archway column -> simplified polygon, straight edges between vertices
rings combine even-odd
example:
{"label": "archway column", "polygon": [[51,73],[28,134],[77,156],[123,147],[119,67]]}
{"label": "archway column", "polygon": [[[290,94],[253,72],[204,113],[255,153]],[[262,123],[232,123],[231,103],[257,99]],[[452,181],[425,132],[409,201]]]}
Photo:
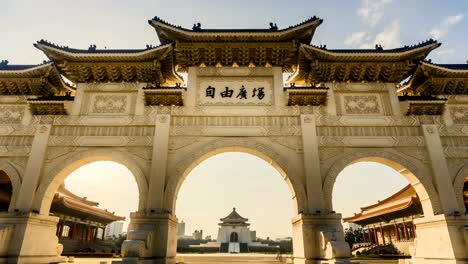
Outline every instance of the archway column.
{"label": "archway column", "polygon": [[149,188],[149,193],[152,195],[148,195],[147,207],[148,211],[163,212],[164,192],[164,188],[166,180],[168,150],[170,126],[170,115],[157,115],[153,140],[153,151],[150,171]]}
{"label": "archway column", "polygon": [[131,221],[128,228],[127,238],[122,245],[122,249],[123,263],[142,263],[175,264],[175,260],[177,244],[177,223],[178,221],[176,217],[167,213],[141,213],[137,212],[130,215]]}
{"label": "archway column", "polygon": [[451,216],[441,215],[437,215],[413,220],[416,226],[417,236],[414,241],[414,247],[411,251],[412,255],[411,264],[451,264],[468,263],[468,215]]}
{"label": "archway column", "polygon": [[449,171],[444,151],[438,130],[438,125],[421,125],[426,143],[427,150],[431,161],[431,165],[435,184],[438,191],[443,212],[438,212],[440,213],[451,214],[456,211],[464,211],[457,207],[459,207],[451,180],[451,175]]}
{"label": "archway column", "polygon": [[314,264],[349,263],[350,251],[349,244],[344,239],[344,234],[340,214],[316,214],[312,215],[300,214],[292,220],[293,228],[293,240],[294,264]]}
{"label": "archway column", "polygon": [[0,262],[15,263],[53,263],[66,262],[68,257],[60,256],[63,250],[63,246],[59,242],[56,234],[59,218],[55,217],[31,213],[26,214],[22,213],[0,213],[0,222],[4,225],[0,230],[3,243],[0,244]]}
{"label": "archway column", "polygon": [[322,181],[320,165],[319,152],[318,146],[319,146],[315,121],[315,115],[301,115],[301,123],[304,158],[304,170],[306,182],[307,201],[309,213],[313,213],[318,210],[323,212],[324,204],[324,199],[322,187]]}
{"label": "archway column", "polygon": [[28,159],[24,175],[23,181],[21,185],[18,198],[16,204],[15,208],[23,212],[29,212],[33,203],[34,197],[44,164],[45,157],[50,133],[51,131],[51,125],[40,125],[35,133]]}

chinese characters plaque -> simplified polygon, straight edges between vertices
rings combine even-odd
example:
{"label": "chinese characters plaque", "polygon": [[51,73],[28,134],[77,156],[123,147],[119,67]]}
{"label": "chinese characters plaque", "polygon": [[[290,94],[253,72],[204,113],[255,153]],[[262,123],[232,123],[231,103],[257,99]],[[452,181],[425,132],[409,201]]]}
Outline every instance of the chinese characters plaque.
{"label": "chinese characters plaque", "polygon": [[268,77],[237,77],[207,78],[203,77],[199,78],[198,93],[198,104],[201,105],[271,105],[272,103],[273,92],[272,85],[272,78]]}

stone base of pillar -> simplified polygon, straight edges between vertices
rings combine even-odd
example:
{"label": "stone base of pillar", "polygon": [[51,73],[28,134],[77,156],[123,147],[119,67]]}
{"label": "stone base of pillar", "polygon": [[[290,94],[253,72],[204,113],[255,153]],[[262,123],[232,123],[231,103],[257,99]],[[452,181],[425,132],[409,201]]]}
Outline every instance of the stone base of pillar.
{"label": "stone base of pillar", "polygon": [[0,262],[7,263],[53,263],[66,262],[68,258],[60,256],[64,247],[59,243],[56,233],[58,218],[50,216],[31,213],[27,214],[15,213],[0,213]]}
{"label": "stone base of pillar", "polygon": [[294,264],[349,264],[350,251],[349,244],[344,241],[344,234],[340,214],[314,215],[307,215],[301,214],[293,219],[293,242]]}
{"label": "stone base of pillar", "polygon": [[153,213],[149,214],[143,213],[133,213],[130,215],[131,221],[128,228],[127,240],[123,242],[121,251],[123,256],[122,263],[143,264],[175,264],[177,237],[177,218],[167,213]]}
{"label": "stone base of pillar", "polygon": [[468,264],[468,215],[452,216],[437,215],[414,220],[417,237],[415,240],[413,248],[411,249],[412,259],[408,260],[408,263],[415,264]]}

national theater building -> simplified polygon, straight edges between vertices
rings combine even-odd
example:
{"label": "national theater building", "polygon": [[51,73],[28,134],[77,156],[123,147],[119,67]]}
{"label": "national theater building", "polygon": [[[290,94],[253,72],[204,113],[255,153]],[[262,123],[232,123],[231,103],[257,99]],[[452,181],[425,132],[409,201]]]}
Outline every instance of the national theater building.
{"label": "national theater building", "polygon": [[[388,253],[393,252],[399,254],[410,256],[411,245],[417,237],[417,232],[414,220],[423,217],[423,211],[420,200],[415,190],[411,185],[407,185],[402,189],[390,196],[374,204],[363,207],[361,207],[361,212],[355,214],[354,216],[343,218],[343,222],[353,223],[359,225],[362,229],[362,233],[363,243],[358,243],[356,249],[371,249],[380,246],[391,245],[394,247],[386,250]],[[464,184],[463,191],[463,195],[465,210],[468,210],[468,178],[466,178]]]}
{"label": "national theater building", "polygon": [[[391,211],[387,202],[366,208],[357,218],[379,241],[388,240],[393,228],[400,239],[416,237],[410,244],[412,255],[407,264],[468,264],[468,219],[463,191],[468,173],[468,65],[463,57],[460,64],[441,64],[428,60],[426,56],[442,44],[432,39],[415,44],[391,49],[377,45],[371,49],[338,49],[310,44],[323,19],[313,17],[293,26],[281,28],[272,23],[264,29],[207,29],[198,23],[189,28],[174,25],[155,17],[147,22],[155,29],[159,44],[133,49],[110,49],[90,45],[88,49],[64,46],[40,39],[33,45],[49,59],[38,65],[18,65],[4,60],[0,62],[0,169],[11,181],[11,200],[3,202],[8,211],[0,214],[0,260],[12,263],[54,263],[66,261],[57,235],[61,233],[62,219],[73,226],[74,220],[54,215],[55,203],[62,210],[96,214],[95,223],[114,216],[91,210],[93,203],[81,200],[76,204],[73,197],[55,196],[65,178],[74,170],[90,162],[105,160],[117,162],[127,167],[135,177],[139,194],[138,210],[131,214],[127,240],[122,245],[123,263],[174,263],[176,255],[177,219],[175,212],[179,188],[190,171],[206,158],[227,151],[247,152],[265,160],[281,174],[290,190],[294,210],[292,218],[294,264],[316,264],[349,263],[350,249],[344,238],[341,215],[333,209],[332,192],[337,175],[348,165],[362,161],[379,162],[399,171],[409,182],[417,196],[408,188],[390,199],[398,210]],[[391,216],[388,223],[372,217],[376,210]],[[96,237],[86,223],[78,223],[85,231],[85,237]],[[415,215],[411,225],[403,218],[405,214]],[[237,240],[232,232],[224,239]]]}
{"label": "national theater building", "polygon": [[[71,192],[62,183],[53,197],[50,213],[59,218],[56,230],[56,235],[64,247],[64,253],[71,255],[85,251],[110,252],[112,248],[104,244],[99,244],[99,242],[104,240],[106,226],[113,221],[124,221],[125,217],[118,216],[111,212],[97,207],[98,203],[87,199],[86,197],[81,197]],[[0,170],[0,211],[7,212],[12,199],[12,185],[10,180],[4,172]]]}

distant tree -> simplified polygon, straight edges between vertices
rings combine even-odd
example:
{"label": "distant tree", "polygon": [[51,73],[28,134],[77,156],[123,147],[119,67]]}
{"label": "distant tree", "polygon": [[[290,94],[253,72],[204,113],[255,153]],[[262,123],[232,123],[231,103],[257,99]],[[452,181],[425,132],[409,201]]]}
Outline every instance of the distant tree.
{"label": "distant tree", "polygon": [[351,249],[354,243],[360,243],[364,242],[363,237],[363,229],[361,228],[353,229],[351,226],[350,228],[346,228],[344,234],[345,232],[345,240],[350,246]]}

